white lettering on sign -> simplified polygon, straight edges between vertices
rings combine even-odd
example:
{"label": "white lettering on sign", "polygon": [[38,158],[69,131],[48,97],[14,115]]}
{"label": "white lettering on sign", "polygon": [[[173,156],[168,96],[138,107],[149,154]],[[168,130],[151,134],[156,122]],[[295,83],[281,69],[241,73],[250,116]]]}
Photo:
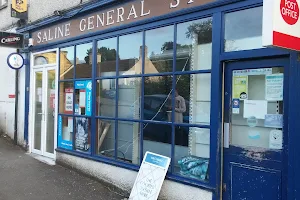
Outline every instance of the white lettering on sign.
{"label": "white lettering on sign", "polygon": [[20,37],[10,37],[6,38],[2,38],[1,43],[5,44],[10,43],[14,43],[20,41]]}
{"label": "white lettering on sign", "polygon": [[[180,0],[173,0],[173,3],[170,3],[170,7],[171,9],[174,8],[178,7],[180,4]],[[186,3],[189,4],[195,3],[194,2],[194,0],[190,0]]]}
{"label": "white lettering on sign", "polygon": [[37,43],[41,43],[53,40],[53,39],[57,39],[69,36],[70,34],[70,28],[71,24],[69,23],[67,23],[63,25],[55,28],[54,30],[49,29],[48,31],[38,32],[37,35],[37,39],[38,37]]}
{"label": "white lettering on sign", "polygon": [[299,9],[298,4],[296,0],[281,0],[280,8],[281,12],[281,14],[286,23],[291,24],[289,25],[293,25],[298,21],[299,15]]}

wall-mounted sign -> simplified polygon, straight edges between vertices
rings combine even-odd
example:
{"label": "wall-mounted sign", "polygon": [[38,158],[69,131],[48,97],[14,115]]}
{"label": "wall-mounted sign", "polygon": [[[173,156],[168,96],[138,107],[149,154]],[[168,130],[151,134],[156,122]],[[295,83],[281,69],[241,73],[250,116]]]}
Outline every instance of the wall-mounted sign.
{"label": "wall-mounted sign", "polygon": [[22,19],[28,19],[28,9],[27,0],[12,0],[11,11],[11,17]]}
{"label": "wall-mounted sign", "polygon": [[9,55],[7,59],[7,63],[9,67],[16,70],[20,69],[24,66],[25,62],[23,56],[21,54],[15,53],[13,53]]}
{"label": "wall-mounted sign", "polygon": [[24,35],[12,33],[6,32],[0,32],[0,46],[15,48],[23,48],[24,41],[23,36]]}
{"label": "wall-mounted sign", "polygon": [[128,24],[151,18],[168,14],[181,10],[191,8],[212,2],[217,1],[215,0],[155,0],[148,1],[142,0],[133,1],[127,2],[119,6],[112,7],[105,10],[98,11],[91,14],[62,23],[56,25],[48,28],[33,32],[32,36],[34,45],[45,44],[71,38],[87,33],[91,33],[122,25]]}
{"label": "wall-mounted sign", "polygon": [[143,161],[136,179],[132,190],[129,199],[132,200],[157,200],[158,197],[170,163],[170,158],[160,155],[149,152],[146,152]]}
{"label": "wall-mounted sign", "polygon": [[300,33],[299,6],[300,0],[264,0],[263,7],[263,46],[275,46],[295,50],[300,50]]}

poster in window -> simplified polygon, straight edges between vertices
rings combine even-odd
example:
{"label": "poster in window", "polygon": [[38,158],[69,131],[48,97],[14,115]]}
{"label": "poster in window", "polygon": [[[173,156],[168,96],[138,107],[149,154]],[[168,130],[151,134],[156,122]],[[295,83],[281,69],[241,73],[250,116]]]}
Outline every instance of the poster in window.
{"label": "poster in window", "polygon": [[76,150],[82,151],[86,152],[89,151],[90,146],[89,143],[89,120],[86,118],[85,118],[79,117],[81,118],[76,118],[76,127],[75,142],[75,146]]}
{"label": "poster in window", "polygon": [[248,76],[233,76],[233,99],[237,99],[244,100],[248,99]]}
{"label": "poster in window", "polygon": [[72,113],[73,111],[73,88],[66,88],[65,91],[65,112],[68,113]]}
{"label": "poster in window", "polygon": [[283,74],[274,74],[270,75],[266,75],[265,82],[266,80],[265,93],[265,99],[269,101],[282,101],[283,99]]}

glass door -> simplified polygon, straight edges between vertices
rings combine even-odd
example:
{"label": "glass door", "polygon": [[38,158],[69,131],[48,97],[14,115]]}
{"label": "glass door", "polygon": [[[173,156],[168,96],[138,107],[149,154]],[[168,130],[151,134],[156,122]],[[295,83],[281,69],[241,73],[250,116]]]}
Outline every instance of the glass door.
{"label": "glass door", "polygon": [[224,145],[223,200],[237,199],[260,200],[266,199],[279,200],[284,199],[284,188],[282,188],[283,175],[285,171],[283,156],[287,150],[285,143],[288,137],[286,119],[287,107],[285,103],[287,102],[288,82],[288,77],[286,71],[288,64],[288,60],[282,59],[274,59],[270,60],[248,61],[227,63],[225,69],[224,106]]}
{"label": "glass door", "polygon": [[34,70],[34,84],[33,113],[34,121],[33,130],[34,128],[33,135],[33,152],[47,157],[54,158],[55,136],[54,131],[55,133],[55,100],[56,95],[55,90],[56,86],[55,77],[55,67],[48,67],[46,68],[38,69]]}

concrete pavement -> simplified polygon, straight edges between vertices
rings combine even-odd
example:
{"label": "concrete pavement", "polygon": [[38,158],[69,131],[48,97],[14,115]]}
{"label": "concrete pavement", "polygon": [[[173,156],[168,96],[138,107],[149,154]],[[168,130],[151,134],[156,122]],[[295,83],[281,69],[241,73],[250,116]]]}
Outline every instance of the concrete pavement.
{"label": "concrete pavement", "polygon": [[20,148],[11,144],[12,143],[0,135],[0,200],[80,200],[119,200],[124,199],[124,196],[115,192],[108,186],[102,184],[71,170],[57,165],[53,166],[48,165],[37,160],[28,155]]}

